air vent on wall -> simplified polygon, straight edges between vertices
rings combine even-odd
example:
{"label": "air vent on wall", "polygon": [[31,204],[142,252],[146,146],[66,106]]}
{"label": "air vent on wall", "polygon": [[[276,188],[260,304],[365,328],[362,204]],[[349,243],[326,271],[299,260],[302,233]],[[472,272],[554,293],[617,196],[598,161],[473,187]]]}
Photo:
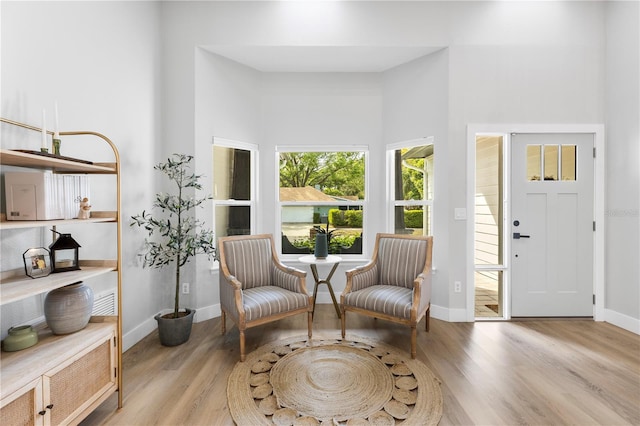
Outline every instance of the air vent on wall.
{"label": "air vent on wall", "polygon": [[109,291],[98,294],[94,298],[94,303],[93,307],[92,316],[104,316],[115,315],[115,300],[116,296],[114,291]]}

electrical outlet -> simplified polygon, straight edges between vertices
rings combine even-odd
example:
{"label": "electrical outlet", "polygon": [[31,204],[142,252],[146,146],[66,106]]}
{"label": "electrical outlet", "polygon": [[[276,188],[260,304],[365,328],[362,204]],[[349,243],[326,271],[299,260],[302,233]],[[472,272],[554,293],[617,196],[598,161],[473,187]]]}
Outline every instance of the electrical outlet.
{"label": "electrical outlet", "polygon": [[454,292],[456,293],[460,293],[461,291],[461,282],[459,281],[455,281],[454,284]]}
{"label": "electrical outlet", "polygon": [[189,294],[190,292],[190,284],[186,282],[182,284],[182,293],[185,294]]}

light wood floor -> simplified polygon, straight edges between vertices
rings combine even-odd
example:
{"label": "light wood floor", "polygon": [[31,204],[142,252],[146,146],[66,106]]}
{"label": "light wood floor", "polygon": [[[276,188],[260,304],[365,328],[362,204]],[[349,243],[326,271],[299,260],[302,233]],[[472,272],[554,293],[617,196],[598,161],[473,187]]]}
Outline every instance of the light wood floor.
{"label": "light wood floor", "polygon": [[[430,333],[425,333],[423,323],[418,332],[418,356],[442,381],[444,411],[440,425],[531,425],[588,424],[613,425],[640,424],[640,336],[608,324],[584,320],[534,320],[515,322],[450,323],[432,319]],[[226,403],[227,379],[239,356],[238,332],[235,326],[224,336],[220,336],[220,318],[195,324],[190,342],[175,348],[161,347],[154,332],[124,354],[124,407],[116,412],[116,395],[110,398],[81,425],[233,425]],[[348,332],[364,337],[375,338],[409,351],[409,328],[352,314],[347,319]],[[270,324],[247,331],[247,351],[252,350],[266,343],[292,336],[307,334],[304,315]],[[332,305],[317,305],[314,323],[314,337],[340,338],[339,323]]]}

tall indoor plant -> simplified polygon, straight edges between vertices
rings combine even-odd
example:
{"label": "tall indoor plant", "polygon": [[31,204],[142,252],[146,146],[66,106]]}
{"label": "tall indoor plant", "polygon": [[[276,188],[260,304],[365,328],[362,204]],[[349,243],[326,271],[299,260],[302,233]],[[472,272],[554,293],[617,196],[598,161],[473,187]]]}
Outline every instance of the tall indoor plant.
{"label": "tall indoor plant", "polygon": [[191,309],[180,310],[180,277],[181,267],[188,263],[192,257],[198,254],[206,254],[210,259],[215,256],[214,237],[213,231],[202,227],[203,223],[194,216],[192,210],[201,205],[212,197],[196,198],[187,192],[201,190],[202,186],[199,182],[201,175],[197,175],[190,171],[193,156],[182,154],[173,154],[166,162],[157,164],[154,169],[163,172],[177,187],[177,194],[157,193],[152,207],[163,212],[158,216],[146,211],[132,217],[131,226],[143,227],[148,233],[143,252],[139,254],[145,267],[162,268],[175,264],[174,303],[173,313],[155,316],[158,324],[161,343],[167,346],[174,346],[184,343],[189,339],[193,317],[195,310]]}

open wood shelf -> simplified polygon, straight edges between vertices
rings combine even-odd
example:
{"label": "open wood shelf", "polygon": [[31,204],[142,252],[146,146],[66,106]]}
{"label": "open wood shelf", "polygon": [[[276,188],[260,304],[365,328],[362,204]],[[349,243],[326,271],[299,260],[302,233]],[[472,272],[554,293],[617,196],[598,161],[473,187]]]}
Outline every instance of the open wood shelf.
{"label": "open wood shelf", "polygon": [[118,221],[116,212],[91,212],[91,217],[88,219],[66,219],[50,220],[28,221],[10,221],[6,220],[6,216],[3,213],[0,217],[0,230],[20,229],[29,228],[46,227],[64,225],[77,225],[93,223],[110,223]]}
{"label": "open wood shelf", "polygon": [[14,302],[59,288],[67,285],[111,272],[116,270],[116,261],[111,262],[101,261],[105,266],[83,266],[82,260],[80,263],[81,270],[58,273],[53,273],[45,277],[33,279],[29,277],[24,273],[24,269],[13,270],[2,274],[6,276],[0,280],[0,305],[2,305]]}
{"label": "open wood shelf", "polygon": [[2,164],[8,166],[25,167],[32,169],[50,170],[57,173],[102,174],[116,174],[117,170],[116,163],[98,163],[90,164],[62,159],[41,156],[36,154],[27,153],[13,150],[0,149],[0,155]]}

